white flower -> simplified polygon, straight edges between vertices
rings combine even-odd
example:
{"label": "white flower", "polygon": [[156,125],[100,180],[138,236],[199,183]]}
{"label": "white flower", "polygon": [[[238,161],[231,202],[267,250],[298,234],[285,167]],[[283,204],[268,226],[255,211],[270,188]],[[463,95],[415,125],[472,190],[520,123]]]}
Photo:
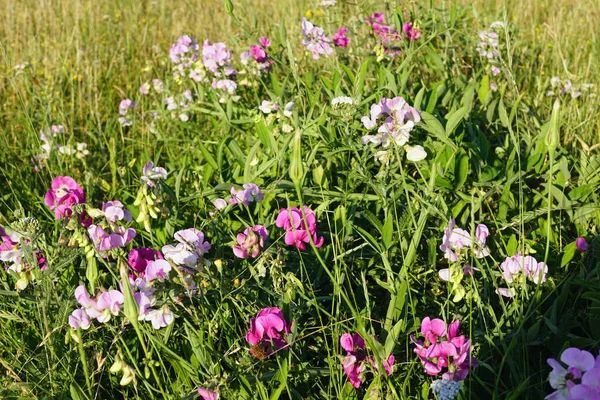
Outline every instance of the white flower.
{"label": "white flower", "polygon": [[164,168],[160,167],[154,167],[154,163],[150,160],[143,168],[142,175],[143,175],[141,179],[142,183],[146,183],[150,187],[154,187],[156,182],[160,180],[165,180],[167,177],[167,172]]}
{"label": "white flower", "polygon": [[322,0],[320,4],[320,6],[324,7],[329,6],[335,6],[337,2],[337,0]]}
{"label": "white flower", "polygon": [[354,100],[350,97],[344,96],[340,96],[333,99],[332,98],[331,104],[334,108],[335,107],[339,105],[352,105],[354,104]]}
{"label": "white flower", "polygon": [[265,114],[268,114],[279,109],[280,107],[279,105],[273,102],[265,100],[263,100],[261,106],[258,107],[260,111],[261,111]]}
{"label": "white flower", "polygon": [[289,102],[285,105],[284,110],[284,116],[291,118],[293,109],[295,104],[294,102]]}
{"label": "white flower", "polygon": [[495,21],[490,25],[490,29],[493,29],[498,28],[503,29],[505,26],[504,22],[500,21]]}

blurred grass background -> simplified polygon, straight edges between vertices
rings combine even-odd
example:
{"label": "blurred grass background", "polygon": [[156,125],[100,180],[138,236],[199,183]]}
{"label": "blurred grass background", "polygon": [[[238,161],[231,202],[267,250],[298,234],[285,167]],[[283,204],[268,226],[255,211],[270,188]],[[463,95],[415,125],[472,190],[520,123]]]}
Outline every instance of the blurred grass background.
{"label": "blurred grass background", "polygon": [[[242,27],[226,14],[222,0],[160,0],[148,1],[114,0],[95,1],[87,0],[0,0],[0,42],[4,59],[0,64],[0,115],[1,129],[15,139],[20,135],[14,126],[27,125],[22,114],[40,111],[40,103],[45,105],[49,124],[56,120],[51,114],[66,113],[73,119],[85,120],[98,127],[106,112],[116,112],[116,101],[134,93],[142,82],[149,78],[150,60],[166,53],[174,40],[182,34],[193,34],[197,40],[225,41],[235,49],[235,36],[244,37]],[[598,27],[600,23],[600,0],[528,0],[492,1],[488,0],[426,1],[417,2],[393,1],[380,2],[338,0],[339,18],[342,22],[359,24],[364,14],[401,8],[418,16],[420,9],[432,7],[448,9],[458,5],[471,8],[473,37],[493,21],[505,18],[519,30],[520,36],[516,44],[521,52],[531,53],[531,68],[523,70],[526,86],[539,88],[543,79],[554,75],[580,82],[600,83]],[[236,16],[252,35],[272,35],[282,25],[299,46],[301,15],[318,12],[320,0],[233,0]],[[37,102],[29,102],[25,91],[19,92],[10,73],[14,66],[29,62],[35,71],[34,83]],[[600,142],[600,129],[586,129],[584,140],[590,145]],[[587,100],[595,102],[585,114],[593,115],[598,107],[598,96]],[[585,123],[592,126],[598,127],[597,118],[591,118]],[[351,20],[341,20],[341,15],[353,15]],[[463,52],[473,52],[472,48],[464,48]],[[22,107],[14,107],[22,100]]]}

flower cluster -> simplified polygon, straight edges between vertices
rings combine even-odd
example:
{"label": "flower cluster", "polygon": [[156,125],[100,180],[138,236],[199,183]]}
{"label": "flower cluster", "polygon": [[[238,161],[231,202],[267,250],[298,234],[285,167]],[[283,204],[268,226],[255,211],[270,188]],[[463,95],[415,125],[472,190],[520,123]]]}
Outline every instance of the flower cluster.
{"label": "flower cluster", "polygon": [[173,96],[167,97],[164,101],[168,111],[171,111],[171,118],[179,118],[179,120],[186,123],[189,119],[187,112],[189,108],[188,102],[192,102],[193,99],[191,90],[188,89],[180,93]]}
{"label": "flower cluster", "polygon": [[[538,262],[533,256],[523,256],[519,251],[517,254],[511,257],[507,257],[501,265],[503,277],[507,283],[512,283],[516,281],[522,283],[519,279],[519,274],[536,284],[540,284],[546,281],[546,276],[548,269],[547,265],[543,262]],[[498,288],[497,292],[503,296],[508,297],[513,297],[516,293],[515,288]]]}
{"label": "flower cluster", "polygon": [[444,233],[442,239],[442,243],[439,248],[444,252],[444,257],[451,262],[458,262],[467,255],[466,250],[472,250],[476,258],[483,258],[489,256],[490,252],[486,245],[486,241],[489,234],[489,229],[483,224],[477,225],[474,239],[469,232],[463,229],[456,227],[455,220],[451,219],[446,227],[444,227]]}
{"label": "flower cluster", "polygon": [[[177,78],[185,76],[188,72],[186,71],[191,68],[198,58],[199,45],[192,36],[185,35],[178,38],[169,51],[169,56],[172,62],[175,63],[173,76]],[[190,77],[192,77],[191,72],[190,73]]]}
{"label": "flower cluster", "polygon": [[88,231],[89,237],[97,251],[105,258],[110,250],[126,246],[136,235],[135,229],[131,228],[126,228],[118,223],[130,222],[132,218],[131,213],[125,209],[123,205],[120,201],[115,200],[103,203],[102,211],[96,210],[89,212],[95,216],[104,216],[104,219],[97,224],[93,224],[88,227]]}
{"label": "flower cluster", "polygon": [[118,316],[124,303],[124,297],[122,292],[117,290],[111,290],[103,292],[92,298],[89,294],[85,286],[81,285],[75,289],[75,297],[77,301],[82,307],[74,311],[69,318],[69,325],[74,329],[82,328],[84,330],[89,328],[91,324],[91,319],[96,319],[99,323],[109,322],[112,316]]}
{"label": "flower cluster", "polygon": [[[361,139],[362,144],[372,143],[377,145],[381,144],[383,148],[387,148],[391,143],[404,147],[407,154],[407,158],[411,161],[419,161],[425,158],[427,155],[423,147],[419,145],[415,146],[409,146],[410,133],[414,127],[420,120],[420,112],[411,106],[401,97],[397,97],[390,99],[386,98],[382,98],[379,103],[372,104],[370,110],[370,117],[366,116],[362,117],[361,121],[367,130],[372,130],[377,128],[377,134],[373,135],[369,134],[363,136]],[[387,151],[380,151],[375,156],[376,159],[389,161],[389,157],[387,157]]]}
{"label": "flower cluster", "polygon": [[595,85],[587,83],[578,86],[574,86],[569,79],[562,81],[559,77],[553,76],[550,80],[550,84],[551,88],[546,92],[546,96],[550,97],[557,95],[564,95],[569,94],[571,98],[575,99],[579,97],[585,92],[589,91]]}
{"label": "flower cluster", "polygon": [[248,72],[253,75],[260,75],[269,72],[274,61],[269,58],[267,51],[271,45],[271,41],[265,37],[260,37],[259,41],[260,45],[251,45],[249,51],[241,53],[240,56],[241,63],[245,66]]}
{"label": "flower cluster", "polygon": [[416,27],[414,23],[410,22],[407,22],[403,24],[403,31],[406,35],[408,40],[410,41],[414,41],[418,40],[421,36],[421,30]]}
{"label": "flower cluster", "polygon": [[320,248],[324,242],[324,237],[317,237],[316,218],[313,211],[307,207],[303,205],[302,210],[295,207],[290,209],[282,208],[279,213],[276,220],[276,226],[286,230],[284,240],[287,245],[295,245],[298,250],[305,250],[308,243],[313,242],[315,247]]}
{"label": "flower cluster", "polygon": [[30,282],[37,279],[37,271],[42,271],[47,269],[47,265],[46,260],[42,251],[35,248],[29,238],[24,237],[18,232],[13,230],[9,235],[2,226],[0,228],[0,261],[10,263],[4,267],[6,271],[17,279],[15,286],[16,290],[24,290]]}
{"label": "flower cluster", "polygon": [[281,349],[287,347],[287,342],[284,336],[290,334],[291,324],[286,321],[280,308],[272,307],[274,308],[265,308],[260,311],[256,317],[250,320],[250,329],[246,335],[247,342],[251,345],[250,352],[256,358],[262,360]]}
{"label": "flower cluster", "polygon": [[[495,77],[499,75],[501,71],[499,67],[499,59],[500,55],[499,48],[499,35],[497,31],[505,28],[505,24],[500,21],[495,21],[490,26],[488,31],[481,31],[479,34],[480,41],[476,50],[482,58],[484,58],[487,62],[487,67],[491,75]],[[489,86],[492,91],[498,90],[498,85],[491,80]]]}
{"label": "flower cluster", "polygon": [[119,123],[123,126],[130,126],[134,123],[130,117],[132,117],[132,111],[137,105],[137,103],[129,99],[125,99],[120,102],[119,107],[119,113],[120,117],[118,119]]}
{"label": "flower cluster", "polygon": [[239,189],[234,186],[231,187],[230,192],[231,196],[228,200],[221,198],[219,198],[213,201],[213,205],[219,210],[226,208],[228,204],[234,205],[237,204],[241,204],[248,205],[252,202],[259,202],[264,199],[264,195],[261,190],[257,185],[253,183],[243,184],[242,189]]}
{"label": "flower cluster", "polygon": [[164,84],[161,80],[154,78],[156,79],[152,79],[150,83],[146,82],[141,85],[139,89],[140,93],[143,95],[148,95],[150,92],[151,87],[156,93],[162,93],[164,89]]}
{"label": "flower cluster", "polygon": [[203,255],[210,250],[211,246],[209,242],[205,240],[204,233],[194,228],[177,231],[174,235],[175,240],[179,243],[175,245],[166,245],[161,248],[165,259],[170,261],[182,268],[182,272],[191,269],[193,271],[201,265],[209,265],[208,261],[204,259]]}
{"label": "flower cluster", "polygon": [[460,391],[462,387],[461,383],[458,381],[442,379],[438,379],[431,383],[430,387],[435,395],[437,400],[454,400]]}
{"label": "flower cluster", "polygon": [[552,358],[546,360],[552,369],[549,375],[549,384],[556,391],[544,398],[550,400],[591,399],[597,400],[600,399],[600,356],[594,357],[590,352],[573,347],[563,351],[559,359],[568,366],[566,370],[561,363]]}
{"label": "flower cluster", "polygon": [[332,54],[333,50],[330,44],[332,40],[324,32],[322,28],[314,25],[305,18],[302,18],[302,33],[304,36],[302,43],[311,54],[314,60],[318,59],[322,56],[326,57]]}
{"label": "flower cluster", "polygon": [[[362,383],[364,373],[369,364],[376,370],[379,368],[374,356],[367,356],[366,349],[366,343],[360,334],[356,333],[352,334],[346,333],[341,336],[340,341],[341,346],[347,353],[342,362],[342,366],[351,384],[357,389]],[[388,376],[393,373],[395,357],[391,353],[387,359],[382,360],[383,367]]]}
{"label": "flower cluster", "polygon": [[355,104],[354,100],[350,97],[344,96],[340,96],[332,99],[331,104],[333,108],[336,108],[341,107],[347,105],[353,105]]}
{"label": "flower cluster", "polygon": [[458,336],[460,321],[456,320],[450,324],[447,329],[445,322],[439,319],[432,319],[425,317],[421,324],[421,333],[424,337],[424,341],[415,339],[414,335],[409,336],[416,347],[414,351],[421,361],[427,374],[431,376],[436,376],[445,369],[446,370],[441,377],[446,380],[463,381],[469,373],[470,368],[477,366],[477,360],[470,355],[471,349],[471,342],[462,335]]}
{"label": "flower cluster", "polygon": [[263,100],[261,104],[258,108],[262,113],[267,115],[266,119],[266,123],[269,124],[275,121],[284,120],[281,130],[286,133],[289,133],[293,131],[293,127],[289,124],[287,122],[292,116],[293,109],[295,104],[294,102],[288,102],[282,109],[280,105],[274,102],[266,100]]}
{"label": "flower cluster", "polygon": [[340,27],[336,33],[332,36],[333,42],[335,46],[345,48],[350,44],[350,39],[344,34],[348,31],[348,27]]}
{"label": "flower cluster", "polygon": [[233,251],[234,255],[240,258],[245,259],[249,257],[256,258],[261,252],[265,245],[265,243],[268,239],[268,233],[265,227],[261,225],[253,225],[255,226],[246,228],[243,233],[239,233],[236,238],[238,245],[233,247]]}
{"label": "flower cluster", "polygon": [[59,220],[70,218],[73,213],[72,207],[77,204],[86,203],[85,194],[80,186],[76,182],[74,179],[68,176],[57,176],[52,181],[50,190],[47,191],[44,198],[44,204],[54,211],[55,218]]}
{"label": "flower cluster", "polygon": [[366,23],[371,26],[374,34],[380,38],[382,43],[388,44],[395,40],[402,40],[401,36],[394,25],[385,25],[385,15],[380,12],[374,13],[365,20]]}

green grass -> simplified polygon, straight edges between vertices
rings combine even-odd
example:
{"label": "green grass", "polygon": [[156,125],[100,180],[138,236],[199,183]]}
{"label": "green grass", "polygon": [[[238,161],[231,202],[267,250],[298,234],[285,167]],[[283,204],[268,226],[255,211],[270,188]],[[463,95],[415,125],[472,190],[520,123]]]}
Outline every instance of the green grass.
{"label": "green grass", "polygon": [[[594,1],[468,2],[397,3],[347,2],[319,10],[315,2],[238,0],[230,17],[221,1],[157,2],[1,2],[0,46],[4,62],[0,65],[0,226],[22,232],[25,216],[38,221],[28,234],[30,244],[42,250],[49,264],[25,290],[17,290],[15,274],[0,272],[0,389],[1,398],[194,398],[197,387],[212,388],[225,399],[434,398],[409,336],[418,335],[422,318],[461,319],[461,332],[471,339],[479,366],[469,373],[460,396],[464,399],[541,399],[549,393],[547,357],[558,358],[562,350],[573,345],[597,353],[599,342],[600,194],[599,41],[593,28],[600,20],[600,5]],[[175,268],[157,291],[157,304],[169,306],[176,316],[173,324],[156,331],[149,322],[135,322],[129,299],[109,323],[93,322],[89,330],[71,330],[67,318],[78,306],[72,291],[82,283],[92,290],[119,289],[120,270],[131,247],[159,248],[174,243],[174,232],[192,227],[203,231],[211,245],[206,264],[192,275],[199,289],[190,295]],[[168,48],[182,34],[193,34],[198,41],[225,42],[239,64],[239,54],[265,34],[271,39],[272,72],[238,87],[239,100],[220,103],[209,85],[173,80]],[[90,247],[85,230],[75,222],[57,221],[43,200],[54,176],[71,175],[83,187],[90,209],[118,198],[133,215],[134,242],[104,258]],[[421,121],[411,133],[410,145],[423,144],[429,157],[417,163],[407,161],[403,147],[391,145],[389,166],[373,159],[380,147],[360,143],[367,132],[360,120],[379,99],[401,96],[421,112]],[[451,267],[439,249],[444,227],[450,218],[472,233],[480,222],[489,227],[489,258],[467,257],[476,272],[443,282],[437,271]],[[287,348],[261,361],[251,356],[245,337],[251,319],[264,307],[279,307],[292,326]],[[395,371],[389,376],[368,372],[360,389],[352,388],[342,370],[341,334],[360,332],[377,364],[395,354]],[[417,19],[424,34],[417,42],[402,41],[399,57],[379,57],[365,17],[376,11],[385,12],[388,24]],[[496,288],[506,287],[499,264],[518,250],[548,264],[547,283],[521,286],[512,300],[497,296]],[[303,252],[284,244],[284,231],[274,225],[279,209],[307,205],[315,212],[322,248],[309,243]],[[300,21],[304,15],[329,33],[348,25],[351,46],[314,61],[301,44]],[[169,172],[157,191],[157,215],[138,223],[142,168],[149,159]],[[67,132],[56,140],[66,146],[86,142],[90,154],[82,159],[52,151],[48,160],[36,169],[30,158],[41,152],[39,131],[61,124]],[[500,36],[500,76],[491,76],[488,63],[477,54],[478,33],[498,19],[508,24]],[[242,260],[232,255],[236,235],[255,223],[268,227],[269,241],[259,258]],[[217,211],[211,201],[228,195],[232,184],[258,183],[265,195],[263,202]],[[576,99],[564,94],[551,122],[554,97],[547,96],[551,76],[597,85]],[[195,93],[184,123],[165,109],[164,99],[189,88]],[[262,100],[296,104],[291,118],[266,116],[257,109]],[[132,127],[121,127],[118,121],[119,102],[126,97],[138,102]],[[138,87],[153,78],[164,80],[166,93],[141,96]],[[122,374],[108,371],[118,358],[126,362],[136,379],[121,386]],[[333,109],[331,99],[351,95],[357,105]],[[591,250],[577,252],[575,238],[587,237]],[[498,83],[498,92],[489,90],[489,81]],[[154,126],[150,112],[159,112]]]}

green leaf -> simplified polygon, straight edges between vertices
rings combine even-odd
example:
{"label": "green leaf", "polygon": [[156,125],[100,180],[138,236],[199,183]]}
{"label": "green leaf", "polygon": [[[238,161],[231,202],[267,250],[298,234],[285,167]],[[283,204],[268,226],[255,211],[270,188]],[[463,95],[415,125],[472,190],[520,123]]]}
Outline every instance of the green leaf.
{"label": "green leaf", "polygon": [[455,111],[449,116],[447,114],[447,121],[446,125],[445,132],[446,137],[449,137],[459,124],[466,116],[470,111],[470,107],[465,106]]}
{"label": "green leaf", "polygon": [[507,129],[510,125],[509,119],[507,113],[506,108],[502,99],[501,99],[498,107],[499,115],[502,126],[506,127]]}
{"label": "green leaf", "polygon": [[391,215],[389,215],[384,225],[382,233],[382,241],[385,249],[388,250],[391,246],[392,242],[393,228],[393,219]]}
{"label": "green leaf", "polygon": [[572,242],[565,246],[564,249],[563,255],[561,261],[561,268],[565,267],[573,258],[576,253],[577,248],[576,243],[577,242]]}
{"label": "green leaf", "polygon": [[354,91],[356,96],[362,96],[364,90],[364,86],[365,78],[367,73],[370,60],[370,58],[367,58],[361,65],[356,81],[355,80]]}
{"label": "green leaf", "polygon": [[461,149],[456,158],[455,169],[454,173],[455,179],[455,189],[458,190],[462,188],[468,176],[469,172],[469,158],[465,151]]}

